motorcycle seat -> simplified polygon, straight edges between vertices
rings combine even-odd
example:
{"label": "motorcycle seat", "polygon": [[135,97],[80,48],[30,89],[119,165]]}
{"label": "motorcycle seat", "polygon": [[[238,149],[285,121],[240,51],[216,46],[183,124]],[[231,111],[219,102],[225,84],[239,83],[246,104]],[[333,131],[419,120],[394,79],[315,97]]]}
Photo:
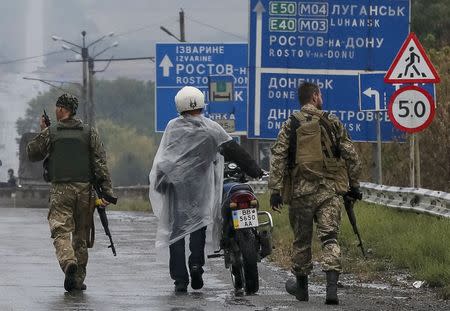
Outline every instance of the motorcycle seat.
{"label": "motorcycle seat", "polygon": [[241,183],[236,183],[232,185],[226,190],[225,196],[226,194],[227,196],[232,193],[236,191],[243,190],[244,190],[248,191],[253,192],[253,190],[251,186],[247,184]]}

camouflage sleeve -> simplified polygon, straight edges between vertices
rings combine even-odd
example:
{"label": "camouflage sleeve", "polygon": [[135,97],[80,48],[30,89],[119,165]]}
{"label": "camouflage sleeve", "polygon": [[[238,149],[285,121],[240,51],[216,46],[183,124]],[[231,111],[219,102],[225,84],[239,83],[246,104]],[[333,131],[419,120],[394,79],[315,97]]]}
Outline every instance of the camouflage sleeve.
{"label": "camouflage sleeve", "polygon": [[91,133],[91,146],[93,153],[93,166],[95,177],[97,181],[100,185],[106,194],[113,196],[113,192],[111,180],[109,172],[107,166],[106,153],[103,144],[100,139],[99,135],[96,129],[92,128]]}
{"label": "camouflage sleeve", "polygon": [[271,148],[270,176],[269,177],[268,187],[272,193],[279,193],[282,187],[284,174],[287,166],[288,156],[289,143],[290,131],[290,126],[291,120],[289,117],[283,124],[278,135],[277,139]]}
{"label": "camouflage sleeve", "polygon": [[361,172],[361,162],[359,156],[351,139],[350,138],[344,125],[339,121],[338,124],[338,128],[340,135],[340,149],[342,158],[345,160],[349,178],[349,182],[350,186],[359,187],[359,180]]}
{"label": "camouflage sleeve", "polygon": [[35,162],[43,160],[48,155],[50,147],[50,132],[48,128],[47,128],[42,131],[28,143],[26,149],[28,158],[31,162]]}

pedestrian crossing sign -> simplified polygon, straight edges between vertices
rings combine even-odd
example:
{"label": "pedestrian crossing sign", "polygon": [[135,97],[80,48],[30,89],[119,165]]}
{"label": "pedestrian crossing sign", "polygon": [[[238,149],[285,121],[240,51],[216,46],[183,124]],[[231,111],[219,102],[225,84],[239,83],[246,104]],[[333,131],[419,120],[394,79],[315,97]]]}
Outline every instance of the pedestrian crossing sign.
{"label": "pedestrian crossing sign", "polygon": [[393,84],[396,83],[440,83],[440,78],[437,72],[426,53],[423,47],[414,33],[410,33],[403,44],[386,74],[384,78],[384,82]]}

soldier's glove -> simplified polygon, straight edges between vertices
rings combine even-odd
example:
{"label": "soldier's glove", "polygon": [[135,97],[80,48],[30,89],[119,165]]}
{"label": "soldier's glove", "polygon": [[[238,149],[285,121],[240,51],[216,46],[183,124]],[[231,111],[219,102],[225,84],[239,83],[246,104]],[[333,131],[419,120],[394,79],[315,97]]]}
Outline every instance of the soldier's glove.
{"label": "soldier's glove", "polygon": [[283,204],[283,201],[281,195],[278,193],[272,193],[270,199],[270,205],[272,209],[273,210],[278,212],[281,213],[281,209]]}
{"label": "soldier's glove", "polygon": [[258,168],[257,172],[254,177],[252,176],[254,178],[261,179],[264,175],[264,171],[262,169]]}
{"label": "soldier's glove", "polygon": [[359,187],[354,187],[352,186],[348,192],[347,192],[345,196],[349,197],[355,200],[361,200],[362,198],[362,194]]}

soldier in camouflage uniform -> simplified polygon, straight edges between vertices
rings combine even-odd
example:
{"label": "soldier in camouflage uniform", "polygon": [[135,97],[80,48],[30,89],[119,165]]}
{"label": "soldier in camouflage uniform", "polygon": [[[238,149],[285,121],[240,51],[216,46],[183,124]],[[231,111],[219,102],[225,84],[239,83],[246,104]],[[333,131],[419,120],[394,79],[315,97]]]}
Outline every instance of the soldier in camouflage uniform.
{"label": "soldier in camouflage uniform", "polygon": [[[64,288],[68,291],[86,289],[84,282],[88,257],[87,248],[93,245],[89,238],[93,223],[92,222],[95,205],[94,194],[92,190],[92,182],[94,178],[106,194],[113,195],[111,182],[106,163],[106,155],[97,131],[74,117],[78,106],[77,98],[63,93],[56,102],[56,112],[57,124],[46,127],[44,116],[40,123],[41,131],[27,146],[27,153],[30,161],[41,161],[48,156],[48,177],[51,182],[48,220],[57,258],[61,268],[65,274]],[[102,206],[106,206],[110,203],[102,198]]]}
{"label": "soldier in camouflage uniform", "polygon": [[290,223],[294,233],[292,265],[292,271],[296,278],[286,281],[286,290],[300,301],[308,301],[308,274],[312,271],[311,254],[311,246],[313,225],[316,221],[317,233],[322,243],[323,256],[322,261],[322,267],[327,276],[327,285],[326,304],[338,304],[337,289],[338,276],[341,271],[340,248],[337,241],[339,230],[343,200],[342,195],[346,193],[353,197],[357,197],[359,193],[359,178],[361,167],[360,160],[343,124],[335,116],[322,111],[322,99],[320,90],[317,85],[306,82],[299,86],[299,100],[302,106],[300,111],[295,113],[283,124],[276,141],[271,149],[272,155],[270,172],[269,187],[271,193],[270,204],[274,210],[279,211],[283,203],[289,205],[289,215]]}

